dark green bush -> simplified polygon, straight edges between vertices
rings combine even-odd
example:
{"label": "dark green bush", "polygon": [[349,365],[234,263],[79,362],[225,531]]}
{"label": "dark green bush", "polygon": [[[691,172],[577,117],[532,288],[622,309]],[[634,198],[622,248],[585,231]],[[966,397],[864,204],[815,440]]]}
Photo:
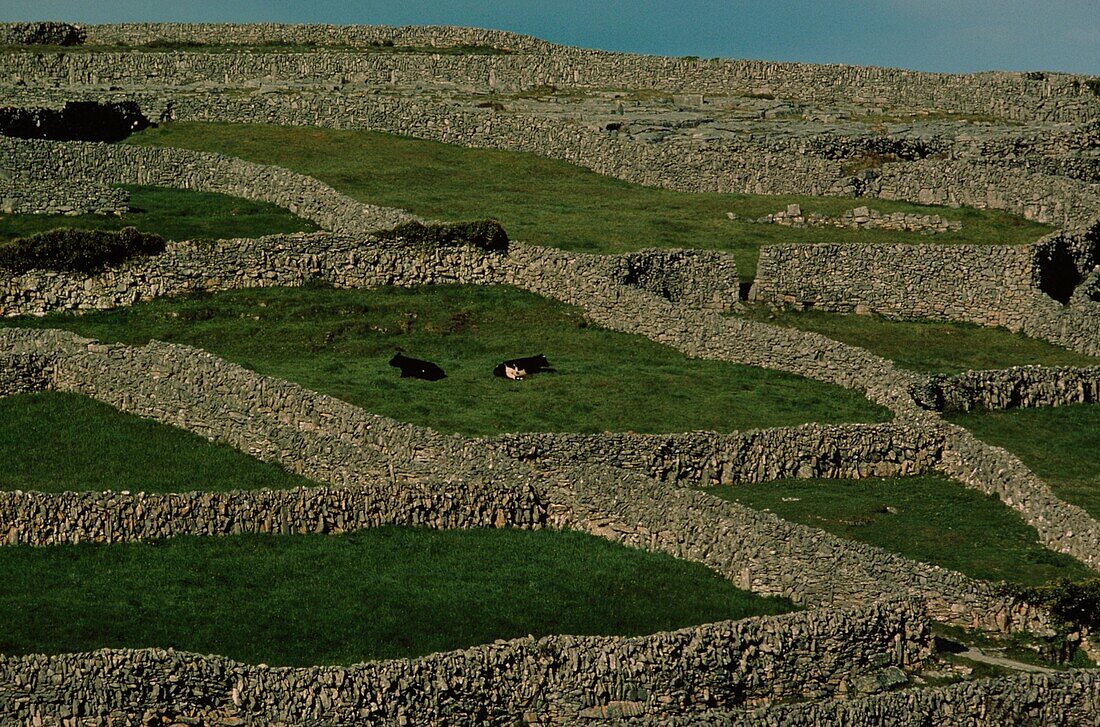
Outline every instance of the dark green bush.
{"label": "dark green bush", "polygon": [[67,102],[62,109],[15,107],[0,107],[0,134],[20,138],[34,138],[66,141],[75,140],[112,142],[121,140],[150,126],[150,122],[141,111],[137,103],[130,101],[104,103],[90,101],[86,102]]}
{"label": "dark green bush", "polygon": [[131,226],[118,231],[108,231],[61,228],[0,244],[0,268],[16,274],[35,269],[85,273],[95,273],[121,264],[134,256],[157,254],[165,249],[165,241],[161,236],[140,232]]}
{"label": "dark green bush", "polygon": [[425,225],[418,222],[405,223],[390,230],[377,233],[378,238],[386,240],[401,240],[414,245],[434,248],[470,245],[489,251],[507,253],[509,242],[508,235],[500,223],[493,220],[478,220],[474,221]]}
{"label": "dark green bush", "polygon": [[1032,587],[1004,583],[1000,587],[1001,593],[1030,603],[1047,607],[1053,615],[1070,624],[1077,624],[1093,628],[1100,628],[1100,577],[1073,583],[1067,579],[1059,579],[1048,585]]}
{"label": "dark green bush", "polygon": [[85,42],[86,34],[84,30],[78,27],[67,23],[51,22],[25,22],[12,24],[0,32],[6,43],[17,45],[31,45],[68,46],[81,45]]}

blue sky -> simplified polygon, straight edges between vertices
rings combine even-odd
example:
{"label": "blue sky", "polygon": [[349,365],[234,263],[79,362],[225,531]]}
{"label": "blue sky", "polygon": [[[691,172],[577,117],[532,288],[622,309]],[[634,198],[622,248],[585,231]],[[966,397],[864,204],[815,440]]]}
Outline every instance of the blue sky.
{"label": "blue sky", "polygon": [[647,53],[895,66],[934,71],[963,72],[982,70],[1061,70],[1100,76],[1100,0],[678,0],[673,3],[653,0],[452,0],[388,2],[349,0],[0,0],[0,20],[62,19],[77,22],[174,21],[290,22],[472,25],[508,29],[571,45]]}

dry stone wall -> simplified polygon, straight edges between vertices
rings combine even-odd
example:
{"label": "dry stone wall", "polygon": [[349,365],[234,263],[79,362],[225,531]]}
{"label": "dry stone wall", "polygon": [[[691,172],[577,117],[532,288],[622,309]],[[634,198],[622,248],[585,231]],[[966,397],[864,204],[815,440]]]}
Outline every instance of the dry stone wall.
{"label": "dry stone wall", "polygon": [[[30,384],[46,382],[50,389],[83,394],[127,412],[176,426],[218,441],[312,479],[341,487],[376,487],[376,496],[349,499],[347,491],[266,495],[273,503],[254,505],[255,493],[229,493],[205,499],[206,506],[191,520],[170,518],[173,511],[187,513],[189,503],[158,496],[79,496],[69,505],[57,498],[28,493],[7,496],[8,506],[0,516],[13,518],[1,530],[11,541],[41,544],[61,540],[142,538],[166,526],[193,532],[211,520],[224,524],[207,529],[213,532],[263,532],[271,523],[265,511],[283,496],[302,514],[302,521],[288,521],[292,531],[315,530],[329,512],[329,530],[334,519],[377,523],[387,487],[410,512],[432,512],[431,500],[438,500],[441,522],[462,523],[457,513],[468,510],[470,524],[536,526],[545,517],[529,473],[503,457],[467,449],[468,442],[368,413],[349,404],[278,379],[261,376],[196,349],[155,342],[142,347],[106,345],[65,332],[9,329],[0,332],[0,349],[19,365],[9,382],[12,391],[26,391]],[[360,514],[341,515],[335,497],[352,513],[361,508]],[[119,511],[112,520],[96,510]],[[416,491],[424,495],[425,504],[415,504]],[[77,513],[68,519],[55,514],[66,512]],[[103,528],[115,524],[122,529],[112,532]],[[448,502],[449,492],[464,493]],[[207,496],[190,495],[194,502]]]}
{"label": "dry stone wall", "polygon": [[1045,407],[1071,404],[1100,402],[1100,366],[1086,367],[1064,367],[1024,366],[1001,370],[970,371],[956,375],[937,375],[932,377],[930,383],[934,390],[935,404],[940,411],[962,411],[1032,407]]}
{"label": "dry stone wall", "polygon": [[78,180],[67,180],[61,184],[58,180],[5,175],[0,172],[0,214],[49,214],[78,215],[82,214],[121,215],[129,211],[129,194],[125,190],[103,184]]}
{"label": "dry stone wall", "polygon": [[433,724],[510,723],[522,714],[531,722],[574,723],[586,712],[613,703],[629,703],[635,715],[664,716],[785,699],[829,696],[846,687],[858,674],[886,667],[916,665],[930,654],[928,622],[912,603],[895,601],[857,610],[818,611],[719,623],[639,637],[556,636],[520,639],[414,659],[369,662],[346,667],[287,668],[245,665],[226,658],[163,650],[102,650],[86,654],[0,656],[0,719],[31,725],[37,719],[114,717],[118,723],[135,723],[148,711],[194,717],[214,711],[259,724]]}
{"label": "dry stone wall", "polygon": [[1050,634],[1050,619],[1043,611],[999,594],[992,585],[934,565],[915,562],[875,547],[834,536],[699,491],[658,483],[638,473],[591,466],[538,470],[567,485],[549,491],[548,523],[551,527],[582,531],[635,547],[702,563],[740,587],[764,595],[785,597],[802,606],[827,607],[870,604],[902,595],[921,599],[930,618],[941,622],[1001,632],[1023,630]]}
{"label": "dry stone wall", "polygon": [[964,428],[944,423],[945,445],[938,469],[967,486],[997,497],[1018,512],[1027,524],[1035,529],[1042,544],[1053,550],[1069,554],[1095,570],[1100,571],[1100,526],[1083,508],[1061,501],[1041,479],[1028,469],[1016,456],[1004,449],[986,444]]}
{"label": "dry stone wall", "polygon": [[[938,620],[1000,630],[1045,628],[1044,614],[996,594],[990,586],[958,574],[835,537],[698,492],[670,488],[647,477],[608,467],[608,461],[535,461],[535,468],[503,454],[499,443],[436,435],[429,430],[387,420],[289,383],[260,376],[191,348],[154,343],[138,348],[102,345],[62,331],[0,330],[1,347],[24,366],[40,362],[47,388],[84,394],[124,411],[179,426],[334,486],[296,490],[154,495],[126,493],[6,493],[0,529],[8,542],[36,545],[90,540],[108,542],[192,534],[218,535],[242,532],[337,532],[394,523],[437,527],[502,526],[568,528],[601,535],[629,545],[702,562],[747,589],[809,605],[867,604],[902,592],[923,599]],[[820,435],[837,442],[837,451],[865,451],[867,459],[882,454],[888,468],[901,468],[893,442],[901,430],[835,429]],[[753,437],[769,445],[753,451],[759,472],[814,432],[794,429]],[[25,376],[12,385],[25,391]]]}
{"label": "dry stone wall", "polygon": [[591,435],[562,433],[522,433],[501,435],[488,441],[511,457],[538,467],[547,464],[562,465],[598,464],[640,473],[661,482],[682,486],[699,487],[770,481],[787,478],[830,478],[851,479],[916,475],[930,470],[938,463],[944,442],[933,429],[892,423],[869,425],[858,424],[827,426],[817,424],[725,434],[710,432],[663,434],[612,433]]}
{"label": "dry stone wall", "polygon": [[960,320],[1019,331],[1037,308],[1060,309],[1058,303],[1044,294],[1033,281],[1037,276],[1034,247],[1030,246],[961,245],[957,246],[864,244],[858,245],[816,244],[812,245],[775,245],[762,248],[751,296],[757,300],[800,305],[838,312],[871,312],[890,318],[909,318],[939,320]]}
{"label": "dry stone wall", "polygon": [[85,26],[86,45],[120,45],[139,46],[158,43],[269,45],[302,45],[372,47],[388,42],[399,47],[421,47],[488,46],[513,52],[544,52],[556,46],[537,38],[500,30],[451,26],[414,25],[410,26],[306,24],[292,25],[270,23],[252,24],[164,23],[122,23]]}
{"label": "dry stone wall", "polygon": [[[1087,301],[1060,303],[1042,290],[1044,267],[1040,255],[1051,245],[1069,246],[1061,232],[1039,242],[1029,246],[839,245],[778,245],[762,248],[751,296],[756,300],[796,305],[846,313],[874,313],[888,318],[958,321],[1008,328],[1091,355],[1100,355],[1100,306]],[[1081,275],[1071,265],[1061,275],[1072,280]],[[1090,251],[1086,261],[1096,260]]]}
{"label": "dry stone wall", "polygon": [[[577,163],[601,173],[639,183],[682,190],[771,194],[856,195],[1005,209],[1038,221],[1078,226],[1096,218],[1100,195],[1095,184],[971,159],[952,161],[928,159],[885,165],[868,180],[848,177],[841,158],[821,157],[819,139],[756,138],[703,140],[672,139],[658,143],[647,143],[577,121],[551,119],[528,114],[462,109],[448,103],[392,92],[358,91],[322,92],[296,87],[292,96],[278,93],[240,94],[196,90],[152,91],[138,89],[106,95],[138,101],[149,118],[374,129],[469,146],[526,151]],[[19,104],[56,106],[75,97],[100,99],[104,92],[31,90],[14,89]]]}
{"label": "dry stone wall", "polygon": [[844,725],[848,727],[879,727],[883,725],[957,725],[969,727],[1002,727],[1006,725],[1042,725],[1046,727],[1096,727],[1100,720],[1100,676],[1093,670],[1079,670],[1066,673],[1050,674],[1027,674],[965,682],[944,687],[915,689],[889,694],[845,700],[829,700],[798,705],[779,705],[750,712],[714,712],[703,715],[684,715],[671,718],[646,720],[647,724],[681,727],[692,725],[737,724],[746,727],[814,727],[827,724]]}
{"label": "dry stone wall", "polygon": [[86,27],[88,44],[124,43],[134,45],[165,40],[188,43],[253,43],[272,42],[364,45],[388,40],[397,45],[439,45],[486,44],[518,51],[507,55],[441,56],[428,54],[268,53],[234,57],[203,53],[77,54],[39,58],[26,54],[10,54],[3,60],[30,85],[50,85],[50,81],[97,83],[149,81],[162,85],[182,85],[202,78],[237,86],[256,78],[328,80],[357,74],[372,83],[432,84],[444,80],[476,87],[509,90],[551,85],[563,88],[633,88],[711,94],[760,92],[791,100],[820,103],[846,101],[900,110],[933,108],[954,113],[988,114],[1009,120],[1088,121],[1100,116],[1100,102],[1081,77],[1068,74],[987,73],[964,75],[919,73],[901,69],[713,59],[673,58],[605,52],[563,47],[499,31],[439,27],[405,28],[302,26],[130,25]]}

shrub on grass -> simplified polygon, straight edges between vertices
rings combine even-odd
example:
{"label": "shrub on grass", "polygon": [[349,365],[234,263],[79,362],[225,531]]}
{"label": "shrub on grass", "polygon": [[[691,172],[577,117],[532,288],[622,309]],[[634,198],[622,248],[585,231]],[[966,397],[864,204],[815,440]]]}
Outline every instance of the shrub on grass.
{"label": "shrub on grass", "polygon": [[165,240],[158,235],[140,232],[131,226],[118,231],[109,231],[62,228],[52,230],[0,244],[0,268],[16,274],[38,269],[66,272],[93,273],[117,266],[135,256],[156,254],[165,250]]}
{"label": "shrub on grass", "polygon": [[509,242],[508,235],[501,224],[493,220],[478,220],[474,221],[425,225],[418,222],[405,223],[390,230],[377,233],[377,238],[385,240],[401,240],[408,243],[426,248],[451,247],[470,245],[489,251],[507,253]]}
{"label": "shrub on grass", "polygon": [[1000,591],[1006,595],[1049,608],[1053,615],[1068,623],[1081,625],[1095,629],[1100,628],[1100,578],[1091,579],[1075,582],[1062,578],[1047,585],[1034,587],[1027,587],[1014,584],[1002,584]]}

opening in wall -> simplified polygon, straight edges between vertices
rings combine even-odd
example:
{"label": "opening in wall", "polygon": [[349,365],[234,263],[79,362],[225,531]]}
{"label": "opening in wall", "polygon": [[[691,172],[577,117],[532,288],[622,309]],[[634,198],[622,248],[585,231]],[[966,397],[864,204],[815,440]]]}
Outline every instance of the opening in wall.
{"label": "opening in wall", "polygon": [[1055,300],[1063,304],[1067,304],[1075,289],[1083,281],[1075,258],[1069,249],[1063,244],[1052,244],[1037,251],[1035,260],[1038,273],[1038,283],[1041,290]]}

